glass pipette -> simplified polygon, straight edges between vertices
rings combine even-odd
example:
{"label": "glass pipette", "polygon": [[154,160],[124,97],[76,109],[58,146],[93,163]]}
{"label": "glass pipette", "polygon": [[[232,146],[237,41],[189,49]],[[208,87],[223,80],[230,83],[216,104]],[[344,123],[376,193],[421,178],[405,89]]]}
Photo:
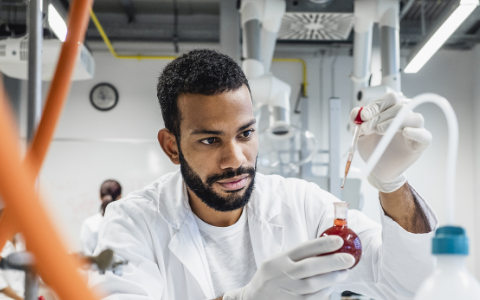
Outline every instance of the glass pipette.
{"label": "glass pipette", "polygon": [[343,189],[346,181],[347,175],[348,175],[351,164],[354,154],[356,150],[356,147],[360,133],[359,127],[363,122],[361,118],[360,114],[363,108],[364,107],[360,107],[360,109],[354,122],[356,126],[354,130],[353,138],[351,144],[347,160],[345,171],[345,175],[342,184],[341,189]]}

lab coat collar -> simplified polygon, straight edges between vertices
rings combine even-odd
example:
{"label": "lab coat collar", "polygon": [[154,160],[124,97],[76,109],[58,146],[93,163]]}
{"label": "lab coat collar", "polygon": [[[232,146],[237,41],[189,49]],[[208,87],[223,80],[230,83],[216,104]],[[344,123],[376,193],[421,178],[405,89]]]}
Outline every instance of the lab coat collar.
{"label": "lab coat collar", "polygon": [[188,195],[180,170],[178,170],[161,178],[161,179],[158,203],[158,212],[167,223],[175,229],[179,230],[190,212],[192,212],[188,201]]}
{"label": "lab coat collar", "polygon": [[[189,204],[187,191],[181,173],[178,171],[164,178],[159,197],[158,212],[170,225],[178,230],[172,238],[168,246],[171,251],[181,262],[198,283],[204,294],[209,299],[215,298],[209,267],[200,233]],[[281,212],[281,200],[274,187],[267,184],[265,176],[261,174],[257,174],[256,186],[251,198],[244,211],[247,215],[252,246],[257,268],[270,256],[282,251],[283,243],[283,227],[269,222]]]}
{"label": "lab coat collar", "polygon": [[[185,221],[189,213],[192,213],[188,200],[188,196],[186,186],[182,177],[180,169],[161,178],[158,205],[158,212],[166,222],[176,229],[179,229]],[[256,218],[263,222],[270,222],[276,216],[280,214],[282,201],[276,190],[268,181],[266,176],[257,172],[256,178],[255,187],[250,200],[246,207],[250,210]]]}

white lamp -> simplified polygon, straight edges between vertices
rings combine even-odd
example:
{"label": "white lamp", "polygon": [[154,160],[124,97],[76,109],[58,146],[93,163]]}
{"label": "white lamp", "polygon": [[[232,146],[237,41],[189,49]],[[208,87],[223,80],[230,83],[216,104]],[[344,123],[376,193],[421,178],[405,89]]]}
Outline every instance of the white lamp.
{"label": "white lamp", "polygon": [[49,4],[48,9],[48,22],[50,27],[58,38],[63,42],[64,42],[67,34],[67,27],[65,22],[58,12],[52,4]]}
{"label": "white lamp", "polygon": [[441,22],[429,37],[427,37],[426,42],[420,44],[418,48],[414,50],[413,54],[410,58],[408,63],[404,71],[406,73],[417,73],[434,54],[448,39],[467,18],[474,10],[479,5],[478,0],[460,0],[450,8],[448,13],[444,17],[445,21]]}

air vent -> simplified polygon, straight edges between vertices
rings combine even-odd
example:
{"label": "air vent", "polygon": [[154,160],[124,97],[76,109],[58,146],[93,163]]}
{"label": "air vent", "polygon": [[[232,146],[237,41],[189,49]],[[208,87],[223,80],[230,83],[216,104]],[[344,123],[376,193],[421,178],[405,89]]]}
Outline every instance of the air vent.
{"label": "air vent", "polygon": [[20,44],[20,60],[24,61],[28,61],[28,40],[22,40]]}
{"label": "air vent", "polygon": [[354,18],[352,13],[306,13],[296,12],[292,13],[286,12],[283,18],[281,26],[278,35],[278,40],[347,40],[353,27]]}
{"label": "air vent", "polygon": [[0,56],[6,56],[6,46],[5,44],[1,44],[0,47]]}

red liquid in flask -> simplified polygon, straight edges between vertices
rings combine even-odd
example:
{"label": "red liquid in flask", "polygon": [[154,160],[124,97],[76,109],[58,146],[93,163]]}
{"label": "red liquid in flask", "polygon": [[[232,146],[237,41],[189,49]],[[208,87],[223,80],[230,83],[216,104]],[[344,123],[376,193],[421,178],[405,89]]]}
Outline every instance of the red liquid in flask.
{"label": "red liquid in flask", "polygon": [[362,247],[360,239],[356,233],[347,226],[347,219],[348,203],[342,202],[335,202],[335,216],[334,225],[323,232],[320,237],[335,235],[339,236],[345,241],[342,247],[336,251],[320,255],[319,256],[327,255],[337,253],[348,253],[352,255],[355,259],[355,264],[351,268],[355,267],[361,259],[362,251]]}

